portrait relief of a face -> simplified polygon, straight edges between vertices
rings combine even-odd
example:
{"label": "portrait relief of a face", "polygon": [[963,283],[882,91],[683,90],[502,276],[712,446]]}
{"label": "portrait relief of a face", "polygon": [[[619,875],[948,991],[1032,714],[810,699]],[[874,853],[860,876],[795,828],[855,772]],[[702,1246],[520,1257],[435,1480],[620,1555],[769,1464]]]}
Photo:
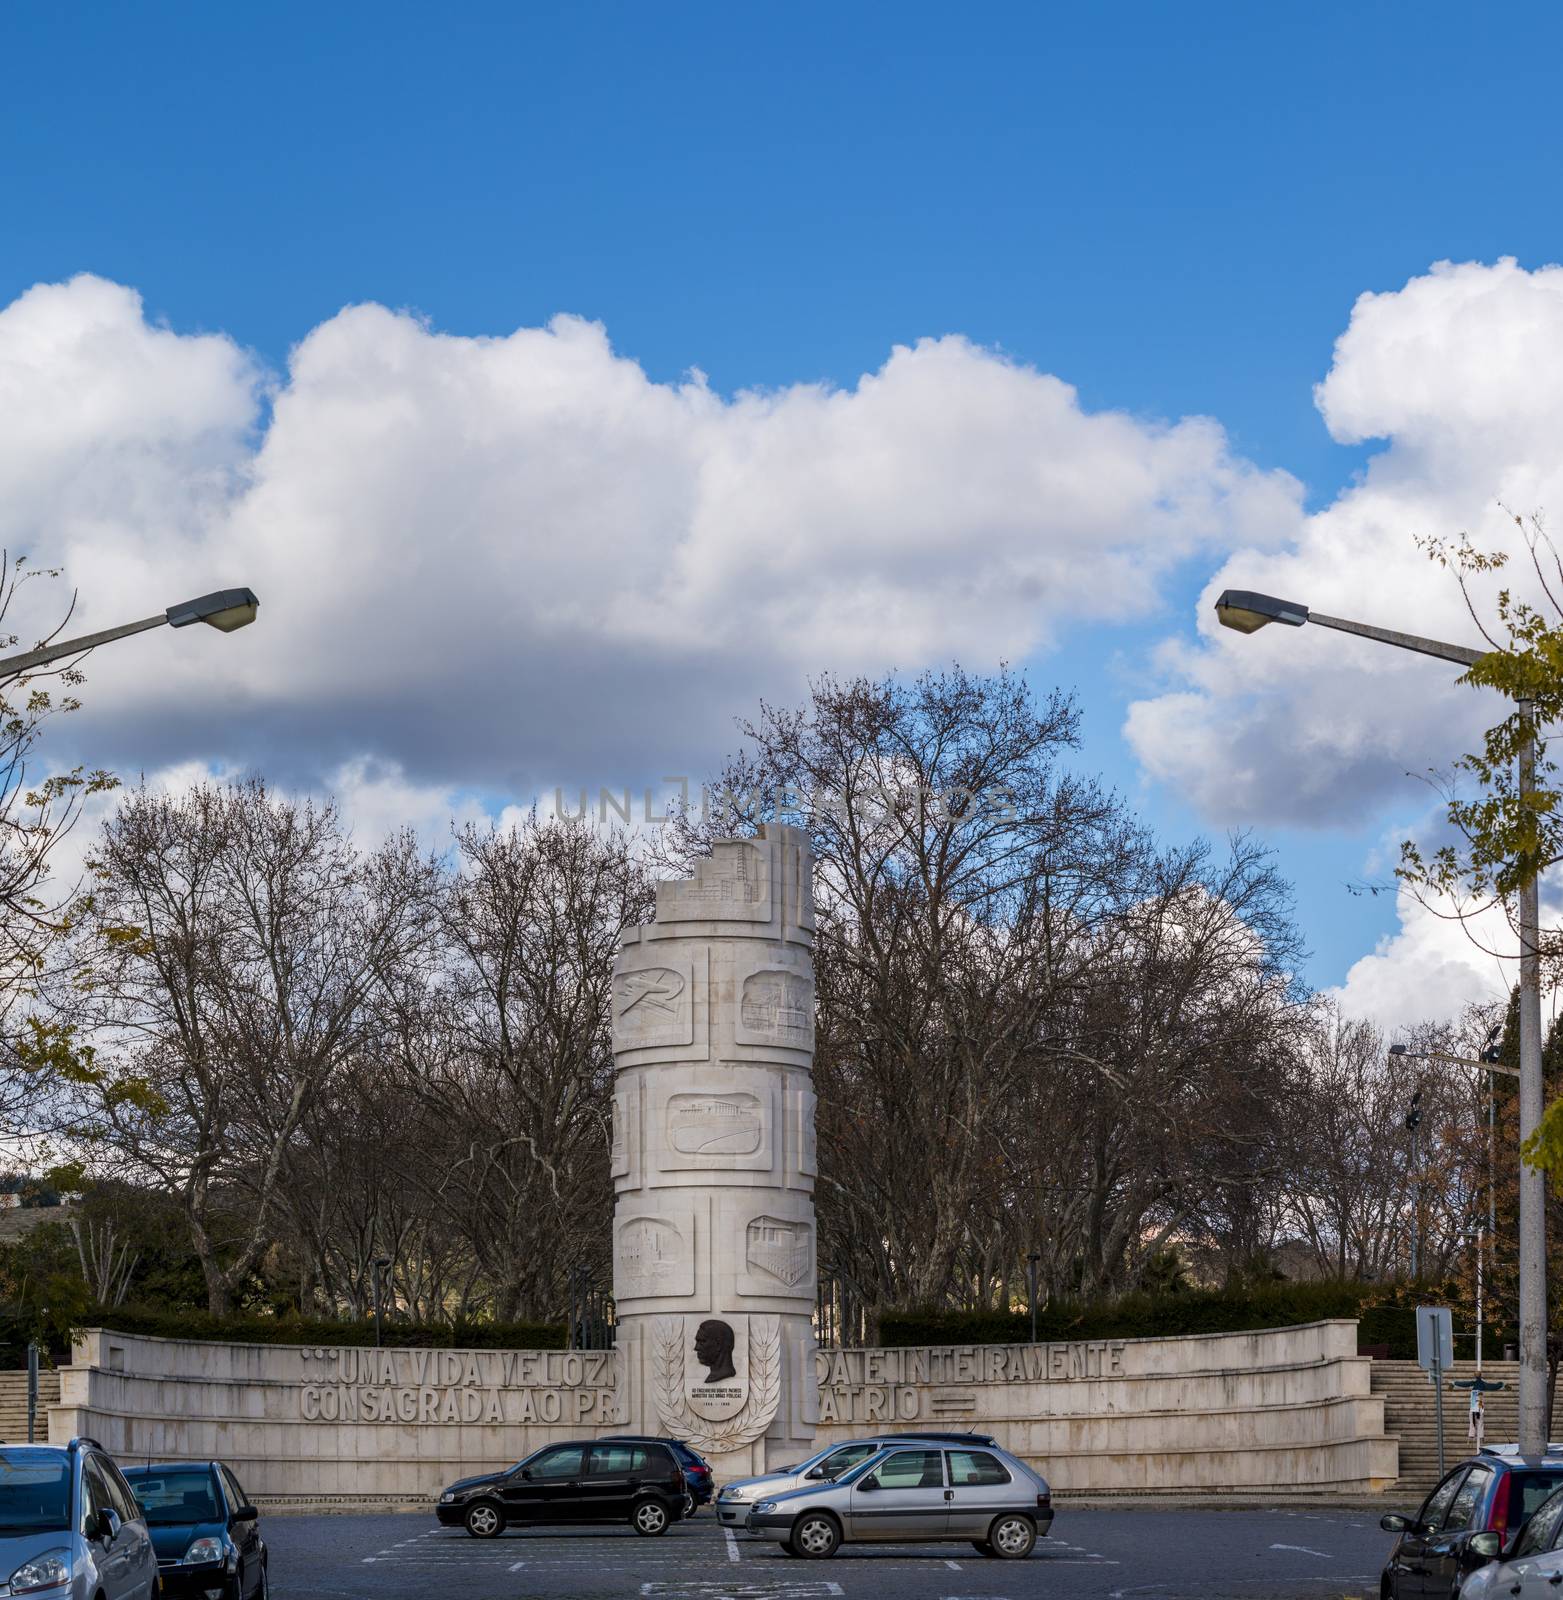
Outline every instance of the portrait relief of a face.
{"label": "portrait relief of a face", "polygon": [[700,1323],[695,1333],[694,1347],[697,1360],[708,1369],[704,1381],[709,1384],[721,1382],[735,1378],[734,1356],[735,1332],[728,1323],[715,1319],[709,1319]]}

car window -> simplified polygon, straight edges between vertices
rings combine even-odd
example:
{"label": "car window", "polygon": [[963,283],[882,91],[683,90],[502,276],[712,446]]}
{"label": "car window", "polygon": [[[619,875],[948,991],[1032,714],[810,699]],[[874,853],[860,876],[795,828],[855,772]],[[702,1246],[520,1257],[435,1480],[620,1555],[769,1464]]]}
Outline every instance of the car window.
{"label": "car window", "polygon": [[1512,1559],[1553,1548],[1554,1533],[1563,1532],[1563,1493],[1558,1493],[1543,1501],[1527,1521],[1511,1555]]}
{"label": "car window", "polygon": [[248,1499],[235,1476],[226,1465],[219,1464],[218,1470],[230,1502],[230,1510],[235,1511],[240,1507],[249,1504]]}
{"label": "car window", "polygon": [[1493,1478],[1493,1471],[1487,1467],[1478,1465],[1472,1467],[1457,1491],[1442,1525],[1445,1531],[1460,1531],[1471,1527]]}
{"label": "car window", "polygon": [[562,1446],[545,1450],[525,1464],[533,1478],[558,1479],[576,1477],[580,1471],[583,1451],[577,1446]]}
{"label": "car window", "polygon": [[952,1451],[947,1454],[952,1487],[996,1485],[1010,1482],[1010,1474],[993,1455],[982,1451]]}
{"label": "car window", "polygon": [[853,1444],[829,1453],[817,1464],[827,1477],[836,1477],[875,1453],[878,1447],[871,1445]]}
{"label": "car window", "polygon": [[1528,1521],[1553,1492],[1563,1487],[1563,1472],[1527,1472],[1511,1474],[1511,1481],[1517,1479],[1518,1494],[1511,1493],[1509,1512],[1509,1526],[1517,1527]]}
{"label": "car window", "polygon": [[589,1471],[594,1474],[613,1475],[638,1474],[647,1471],[647,1452],[644,1447],[619,1444],[599,1444],[592,1446]]}
{"label": "car window", "polygon": [[137,1520],[142,1514],[133,1492],[124,1480],[115,1464],[109,1459],[100,1457],[95,1459],[104,1476],[114,1508],[123,1522]]}
{"label": "car window", "polygon": [[97,1536],[102,1512],[113,1508],[113,1503],[105,1481],[95,1461],[89,1458],[84,1461],[82,1469],[82,1499],[80,1531],[84,1537],[93,1538]]}
{"label": "car window", "polygon": [[1436,1530],[1442,1526],[1446,1515],[1467,1469],[1463,1466],[1454,1471],[1439,1484],[1425,1502],[1418,1515],[1418,1528]]}
{"label": "car window", "polygon": [[70,1460],[61,1452],[19,1447],[0,1449],[0,1524],[7,1534],[65,1530],[69,1523]]}
{"label": "car window", "polygon": [[145,1512],[146,1518],[150,1526],[173,1526],[220,1520],[222,1513],[211,1471],[207,1468],[193,1466],[161,1469],[133,1468],[131,1474],[133,1489]]}
{"label": "car window", "polygon": [[942,1453],[936,1450],[922,1451],[905,1450],[892,1453],[873,1471],[882,1489],[916,1488],[942,1488],[944,1483]]}

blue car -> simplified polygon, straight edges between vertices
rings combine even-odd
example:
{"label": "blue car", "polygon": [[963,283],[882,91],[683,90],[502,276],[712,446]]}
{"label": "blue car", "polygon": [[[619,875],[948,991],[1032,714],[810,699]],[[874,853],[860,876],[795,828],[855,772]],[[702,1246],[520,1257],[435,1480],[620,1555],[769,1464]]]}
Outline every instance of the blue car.
{"label": "blue car", "polygon": [[124,1471],[144,1512],[155,1548],[163,1595],[170,1600],[264,1600],[269,1593],[267,1550],[259,1529],[259,1515],[230,1469],[219,1461],[140,1464]]}
{"label": "blue car", "polygon": [[0,1593],[39,1600],[151,1600],[157,1591],[158,1573],[152,1542],[133,1493],[108,1453],[93,1440],[82,1438],[65,1445],[0,1445]]}

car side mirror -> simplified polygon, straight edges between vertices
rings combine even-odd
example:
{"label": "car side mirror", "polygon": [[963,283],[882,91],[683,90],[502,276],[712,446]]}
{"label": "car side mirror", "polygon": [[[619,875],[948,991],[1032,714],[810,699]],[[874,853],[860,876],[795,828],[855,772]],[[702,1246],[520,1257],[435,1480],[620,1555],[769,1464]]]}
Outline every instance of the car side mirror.
{"label": "car side mirror", "polygon": [[1381,1516],[1379,1527],[1384,1531],[1394,1533],[1404,1533],[1412,1530],[1412,1520],[1403,1514],[1392,1513]]}
{"label": "car side mirror", "polygon": [[1479,1566],[1497,1558],[1501,1552],[1503,1540],[1502,1534],[1495,1530],[1483,1530],[1473,1534],[1465,1541],[1465,1553],[1469,1566]]}
{"label": "car side mirror", "polygon": [[118,1536],[122,1523],[118,1513],[111,1508],[105,1508],[99,1512],[97,1527],[97,1538],[106,1543],[110,1543]]}
{"label": "car side mirror", "polygon": [[231,1512],[229,1520],[230,1526],[240,1522],[256,1520],[258,1516],[257,1508],[252,1504],[247,1503],[237,1507]]}
{"label": "car side mirror", "polygon": [[868,1474],[860,1480],[856,1486],[860,1489],[866,1491],[878,1490],[880,1486],[878,1480],[873,1474]]}
{"label": "car side mirror", "polygon": [[824,1479],[827,1475],[822,1467],[815,1467],[806,1474],[806,1477],[811,1480],[817,1480]]}
{"label": "car side mirror", "polygon": [[533,1475],[531,1469],[527,1468],[522,1468],[519,1473],[519,1477],[524,1480],[530,1481]]}

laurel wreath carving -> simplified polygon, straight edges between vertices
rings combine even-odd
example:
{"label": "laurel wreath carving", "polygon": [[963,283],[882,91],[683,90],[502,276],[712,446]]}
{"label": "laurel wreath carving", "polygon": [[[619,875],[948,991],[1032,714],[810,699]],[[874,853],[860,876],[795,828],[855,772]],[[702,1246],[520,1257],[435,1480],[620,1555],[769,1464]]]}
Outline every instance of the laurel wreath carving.
{"label": "laurel wreath carving", "polygon": [[742,1448],[760,1436],[771,1423],[779,1403],[781,1386],[781,1340],[778,1316],[749,1318],[749,1395],[742,1409],[730,1418],[716,1423],[697,1415],[688,1405],[684,1390],[685,1327],[682,1317],[657,1318],[653,1331],[652,1370],[654,1402],[664,1425],[675,1435],[715,1454]]}

